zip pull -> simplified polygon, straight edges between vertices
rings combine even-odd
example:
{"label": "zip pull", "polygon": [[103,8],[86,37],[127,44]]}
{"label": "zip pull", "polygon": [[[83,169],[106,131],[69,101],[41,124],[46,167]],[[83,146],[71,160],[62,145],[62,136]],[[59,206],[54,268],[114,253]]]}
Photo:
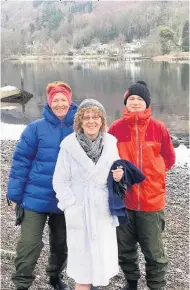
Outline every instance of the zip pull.
{"label": "zip pull", "polygon": [[59,121],[61,122],[61,128],[63,128],[63,120]]}

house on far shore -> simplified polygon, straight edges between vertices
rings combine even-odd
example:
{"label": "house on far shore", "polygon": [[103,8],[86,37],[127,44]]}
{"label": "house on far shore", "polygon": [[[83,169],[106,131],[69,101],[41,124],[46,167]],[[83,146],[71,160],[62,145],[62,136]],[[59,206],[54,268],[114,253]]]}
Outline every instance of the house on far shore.
{"label": "house on far shore", "polygon": [[72,49],[69,50],[72,51],[75,56],[75,54],[88,55],[108,55],[108,56],[112,55],[117,56],[122,55],[126,53],[134,53],[142,46],[142,42],[140,41],[135,40],[131,43],[123,43],[119,45],[117,45],[117,43],[102,44],[100,43],[93,43],[89,46],[85,46],[77,50]]}

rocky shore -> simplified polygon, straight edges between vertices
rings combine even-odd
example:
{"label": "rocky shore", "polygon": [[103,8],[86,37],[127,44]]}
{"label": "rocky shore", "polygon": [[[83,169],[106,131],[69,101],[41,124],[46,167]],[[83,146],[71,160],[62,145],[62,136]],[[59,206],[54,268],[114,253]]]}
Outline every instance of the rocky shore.
{"label": "rocky shore", "polygon": [[[189,168],[187,164],[182,165],[177,165],[168,173],[167,180],[167,196],[166,219],[166,229],[164,235],[164,241],[169,259],[169,264],[167,278],[168,282],[166,290],[185,290],[189,289],[189,278],[188,280],[189,264],[188,256],[189,248]],[[15,227],[15,214],[10,206],[8,207],[6,199],[6,188],[12,155],[16,142],[14,141],[1,141],[1,187],[2,191],[1,216],[1,250],[2,257],[1,264],[1,290],[11,290],[15,288],[11,280],[11,273],[14,268],[13,261],[14,253],[20,230],[20,227]],[[35,270],[36,278],[30,290],[49,290],[52,288],[48,284],[48,279],[45,274],[45,268],[48,257],[48,230],[47,225],[43,236],[44,248]],[[113,278],[109,286],[105,287],[107,290],[118,289],[123,285],[124,281],[122,273],[120,273],[115,277]],[[140,255],[140,263],[142,272],[142,276],[139,289],[143,290],[147,289],[145,283],[144,261],[142,255]],[[74,283],[64,274],[65,279],[71,286]]]}

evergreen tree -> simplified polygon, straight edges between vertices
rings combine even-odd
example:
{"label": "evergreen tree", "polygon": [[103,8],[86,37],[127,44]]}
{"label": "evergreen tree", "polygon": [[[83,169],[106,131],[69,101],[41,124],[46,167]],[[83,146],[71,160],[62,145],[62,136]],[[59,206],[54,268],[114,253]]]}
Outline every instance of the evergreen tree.
{"label": "evergreen tree", "polygon": [[184,25],[183,27],[182,36],[182,50],[185,51],[189,51],[189,21],[187,20]]}

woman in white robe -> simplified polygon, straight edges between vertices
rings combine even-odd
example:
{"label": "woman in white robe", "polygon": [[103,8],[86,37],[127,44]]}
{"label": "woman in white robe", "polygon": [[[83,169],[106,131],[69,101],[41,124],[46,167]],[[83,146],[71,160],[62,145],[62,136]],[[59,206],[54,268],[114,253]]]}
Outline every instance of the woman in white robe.
{"label": "woman in white robe", "polygon": [[[64,211],[66,220],[68,255],[67,272],[68,276],[74,279],[76,283],[75,290],[90,289],[91,285],[96,286],[105,286],[109,284],[109,279],[118,273],[118,254],[116,232],[116,227],[118,223],[117,217],[110,216],[108,201],[108,196],[107,179],[111,166],[115,160],[119,159],[117,147],[117,140],[112,135],[105,133],[106,129],[106,114],[102,105],[94,99],[86,99],[81,104],[76,115],[74,124],[75,132],[62,141],[53,179],[53,185],[58,201],[58,207]],[[113,172],[113,177],[117,182],[122,178],[123,173],[122,169],[118,169]]]}

